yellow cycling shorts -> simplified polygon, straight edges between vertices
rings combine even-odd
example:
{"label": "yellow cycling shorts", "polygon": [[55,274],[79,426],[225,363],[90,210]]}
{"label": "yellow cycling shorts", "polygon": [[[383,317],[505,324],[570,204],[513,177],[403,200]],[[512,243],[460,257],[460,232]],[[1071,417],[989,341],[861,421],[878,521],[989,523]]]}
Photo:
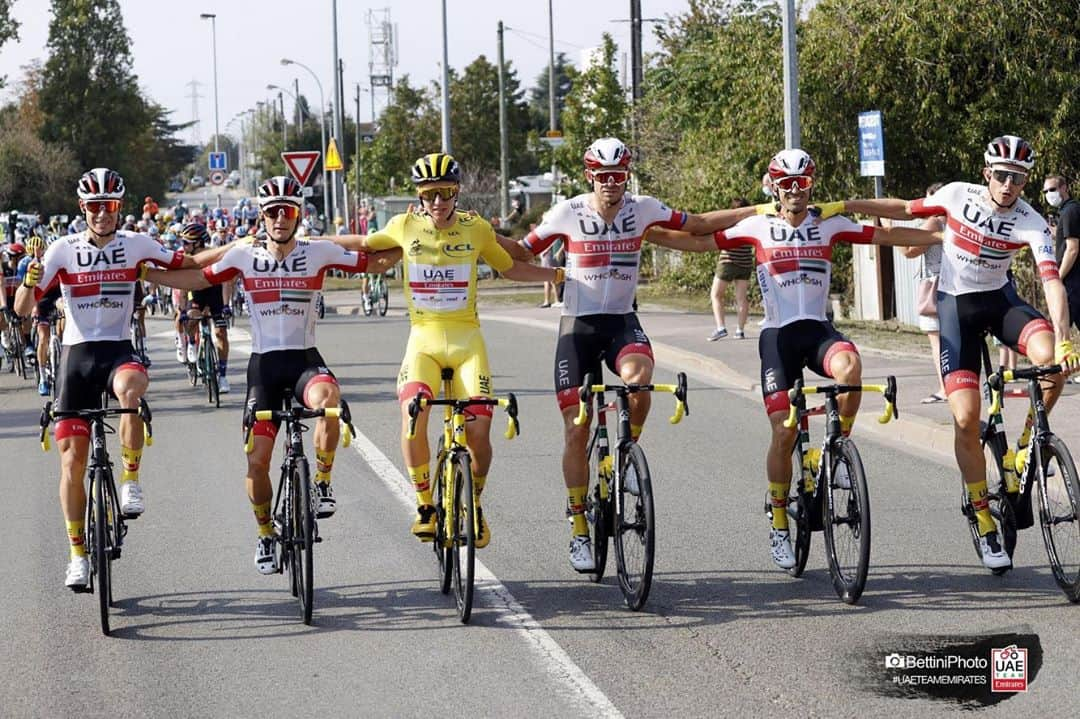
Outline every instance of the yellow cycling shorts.
{"label": "yellow cycling shorts", "polygon": [[[454,398],[493,397],[493,390],[485,343],[480,328],[472,324],[443,322],[437,324],[419,324],[412,327],[397,381],[398,401],[410,401],[419,391],[429,397],[436,397],[443,382],[441,373],[444,368],[453,370],[452,389]],[[475,413],[483,408],[476,407],[471,410]]]}

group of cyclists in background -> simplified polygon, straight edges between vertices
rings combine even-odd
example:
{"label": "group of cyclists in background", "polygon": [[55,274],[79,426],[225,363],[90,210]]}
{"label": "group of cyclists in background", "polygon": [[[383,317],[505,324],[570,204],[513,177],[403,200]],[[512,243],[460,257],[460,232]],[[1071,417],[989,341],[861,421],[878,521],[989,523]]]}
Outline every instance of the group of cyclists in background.
{"label": "group of cyclists in background", "polygon": [[[177,360],[191,363],[197,323],[205,313],[213,319],[222,392],[229,392],[227,321],[233,298],[219,287],[242,288],[249,309],[252,338],[244,416],[254,441],[247,453],[246,488],[256,522],[255,566],[263,575],[280,571],[268,467],[279,426],[253,416],[292,401],[313,409],[339,407],[341,389],[315,344],[316,304],[327,270],[381,274],[403,259],[403,287],[411,328],[397,380],[403,461],[417,497],[411,533],[427,543],[437,535],[425,409],[409,411],[415,397],[436,398],[445,381],[457,399],[491,400],[495,393],[477,308],[477,266],[481,259],[509,280],[566,283],[553,365],[553,391],[565,430],[561,468],[570,528],[569,561],[575,572],[590,573],[598,566],[587,515],[589,426],[577,420],[585,377],[600,378],[605,366],[627,386],[649,386],[655,367],[652,346],[634,308],[643,241],[682,251],[709,252],[745,244],[754,248],[765,316],[759,341],[762,398],[773,434],[763,462],[770,501],[769,554],[776,566],[789,570],[795,563],[787,511],[797,429],[788,425],[791,391],[805,368],[844,385],[860,385],[862,366],[857,348],[826,318],[833,250],[838,242],[916,246],[944,243],[939,295],[942,375],[956,425],[956,458],[977,522],[981,560],[992,571],[1012,565],[990,512],[980,430],[979,346],[987,332],[1041,365],[1055,364],[1070,372],[1080,361],[1068,338],[1070,321],[1047,223],[1020,195],[1036,161],[1034,149],[1018,136],[992,139],[984,153],[983,183],[950,182],[928,198],[812,202],[820,171],[803,149],[784,149],[771,158],[766,172],[775,202],[696,214],[672,209],[653,197],[628,193],[633,154],[618,138],[600,138],[584,151],[583,169],[590,191],[555,204],[519,243],[498,234],[484,218],[460,208],[461,165],[446,153],[425,154],[411,168],[418,204],[372,234],[304,237],[302,188],[290,177],[273,177],[259,185],[255,201],[243,200],[230,212],[217,208],[159,210],[147,197],[142,219],[121,216],[125,183],[115,171],[98,167],[84,174],[78,184],[80,215],[60,237],[36,237],[6,247],[4,318],[36,316],[46,335],[58,296],[67,315],[57,376],[56,407],[66,410],[99,407],[104,393],[113,395],[122,407],[137,407],[149,385],[148,358],[132,346],[132,314],[157,302],[155,290],[140,299],[137,286],[175,288]],[[77,589],[87,584],[84,486],[88,433],[85,421],[61,420],[54,431],[61,451],[61,500],[71,548],[65,584]],[[466,427],[477,517],[476,547],[487,546],[493,533],[480,501],[492,464],[490,403],[471,405]],[[138,414],[121,419],[121,511],[135,517],[145,508],[139,476],[143,437]],[[330,517],[338,507],[330,484],[339,424],[322,417],[315,423],[315,490],[319,517]],[[1049,321],[1017,295],[1005,275],[1012,256],[1026,245],[1036,256],[1050,311]],[[838,215],[845,212],[895,219],[945,216],[945,230],[870,226]],[[651,405],[648,391],[629,395],[629,437],[639,442]],[[853,391],[839,395],[839,427],[845,437],[853,431],[861,394]],[[559,240],[566,247],[566,269],[536,266],[531,260]],[[1050,374],[1046,405],[1052,408],[1064,379]]]}

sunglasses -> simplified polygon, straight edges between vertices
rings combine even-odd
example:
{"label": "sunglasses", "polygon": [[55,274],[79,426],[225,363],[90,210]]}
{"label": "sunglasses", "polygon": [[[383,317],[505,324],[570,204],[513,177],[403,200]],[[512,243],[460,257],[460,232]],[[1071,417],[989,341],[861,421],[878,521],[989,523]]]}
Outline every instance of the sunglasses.
{"label": "sunglasses", "polygon": [[1059,190],[1059,186],[1049,186],[1051,187],[1046,187],[1041,190],[1041,192],[1045,194],[1045,193],[1054,192]]}
{"label": "sunglasses", "polygon": [[780,190],[788,193],[796,191],[796,189],[803,191],[810,189],[813,184],[813,177],[805,175],[800,175],[781,178],[774,181],[775,186]]}
{"label": "sunglasses", "polygon": [[625,171],[601,171],[591,173],[594,181],[604,185],[610,184],[619,185],[625,184],[628,180],[629,172]]}
{"label": "sunglasses", "polygon": [[113,213],[119,211],[121,205],[121,201],[116,199],[108,199],[106,200],[88,200],[83,203],[84,209],[91,214],[97,214],[103,211],[107,213]]}
{"label": "sunglasses", "polygon": [[458,195],[458,188],[449,186],[442,187],[423,189],[419,191],[419,196],[422,201],[430,202],[434,202],[437,197],[447,201],[452,199]]}
{"label": "sunglasses", "polygon": [[283,217],[288,220],[292,220],[298,218],[301,209],[292,205],[283,204],[281,205],[275,205],[267,207],[262,210],[264,216],[269,219],[273,219]]}
{"label": "sunglasses", "polygon": [[993,179],[1000,183],[1005,184],[1009,179],[1015,185],[1019,186],[1025,184],[1027,180],[1027,174],[1022,172],[999,170],[992,170],[992,175]]}

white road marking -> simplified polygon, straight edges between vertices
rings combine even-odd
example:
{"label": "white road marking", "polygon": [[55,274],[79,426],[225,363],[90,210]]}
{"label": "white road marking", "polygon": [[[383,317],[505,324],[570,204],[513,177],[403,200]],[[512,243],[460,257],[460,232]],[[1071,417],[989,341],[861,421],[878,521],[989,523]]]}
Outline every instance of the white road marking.
{"label": "white road marking", "polygon": [[[498,616],[497,621],[517,631],[541,664],[552,677],[564,685],[564,697],[578,703],[585,715],[615,719],[623,716],[610,700],[514,597],[509,591],[483,563],[477,560],[475,567],[475,596],[485,607],[494,610]],[[395,497],[411,512],[415,511],[415,501],[411,484],[392,462],[361,432],[353,440],[354,448]]]}

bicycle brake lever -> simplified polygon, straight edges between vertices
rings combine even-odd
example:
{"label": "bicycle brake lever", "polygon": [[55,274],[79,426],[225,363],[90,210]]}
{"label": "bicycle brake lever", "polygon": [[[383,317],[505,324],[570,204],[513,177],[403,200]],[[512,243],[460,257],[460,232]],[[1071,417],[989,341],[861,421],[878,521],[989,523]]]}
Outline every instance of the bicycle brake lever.
{"label": "bicycle brake lever", "polygon": [[677,387],[675,395],[677,399],[681,402],[683,411],[682,414],[688,417],[690,413],[689,411],[687,395],[688,395],[687,378],[686,374],[680,371],[677,375]]}

